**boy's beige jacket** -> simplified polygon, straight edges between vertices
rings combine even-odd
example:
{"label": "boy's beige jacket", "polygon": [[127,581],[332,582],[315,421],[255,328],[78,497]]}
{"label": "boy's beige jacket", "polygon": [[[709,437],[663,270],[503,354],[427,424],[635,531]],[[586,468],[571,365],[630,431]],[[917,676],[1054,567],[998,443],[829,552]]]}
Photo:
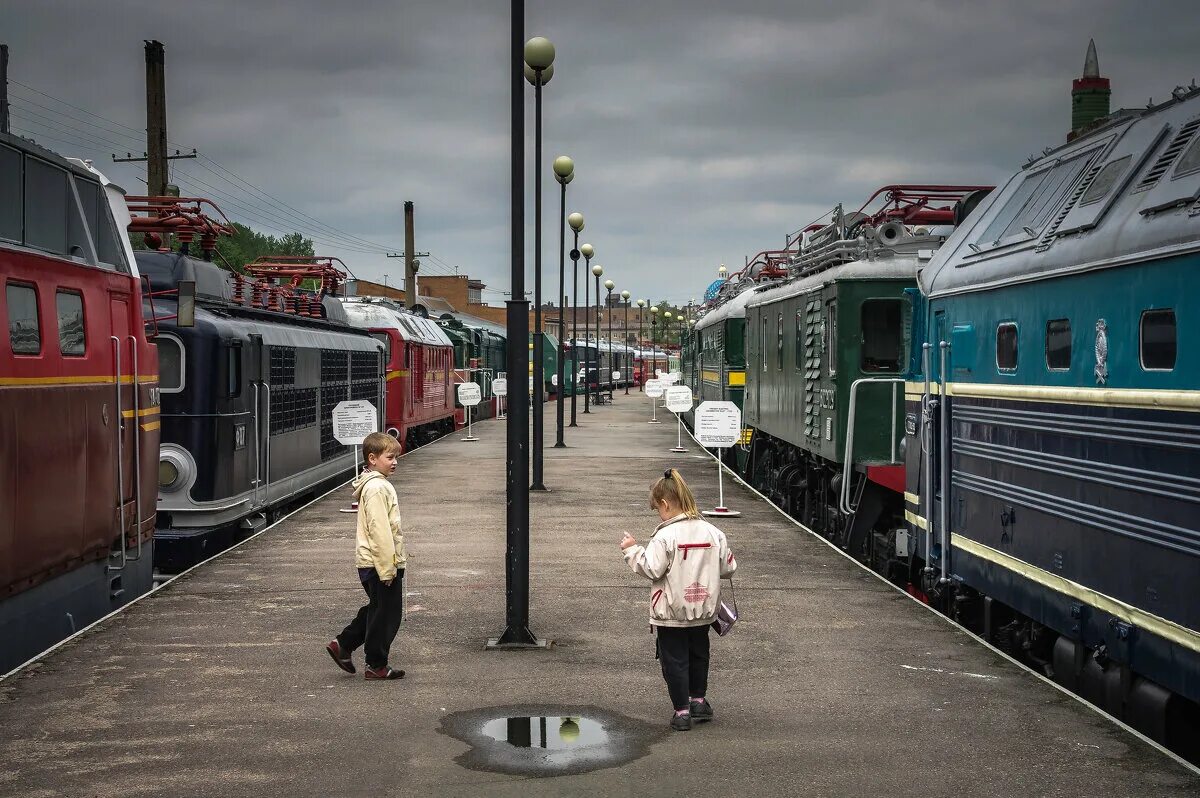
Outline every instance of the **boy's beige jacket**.
{"label": "boy's beige jacket", "polygon": [[714,621],[719,601],[721,579],[734,573],[738,566],[724,534],[714,526],[701,519],[691,519],[681,514],[660,524],[646,546],[636,544],[625,549],[624,558],[633,571],[652,580],[650,599],[650,623],[657,626],[679,627],[702,626]]}
{"label": "boy's beige jacket", "polygon": [[353,482],[354,494],[359,503],[356,534],[356,568],[374,568],[382,582],[396,578],[397,570],[406,566],[406,556],[396,493],[394,488],[385,476],[377,471],[369,470],[359,475]]}

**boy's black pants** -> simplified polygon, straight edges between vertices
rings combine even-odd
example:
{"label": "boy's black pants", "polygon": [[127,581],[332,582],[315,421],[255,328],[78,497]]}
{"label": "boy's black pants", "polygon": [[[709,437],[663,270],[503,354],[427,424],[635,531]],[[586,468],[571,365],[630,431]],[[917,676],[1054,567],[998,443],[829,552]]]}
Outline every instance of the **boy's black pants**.
{"label": "boy's black pants", "polygon": [[689,697],[702,697],[706,695],[709,662],[709,624],[691,627],[657,627],[657,648],[663,675],[674,707],[677,711],[689,708]]}
{"label": "boy's black pants", "polygon": [[404,592],[404,570],[400,569],[390,586],[383,584],[373,569],[362,585],[368,596],[368,604],[361,607],[356,616],[337,637],[339,645],[347,656],[362,645],[364,649],[367,668],[379,669],[388,665],[389,650],[401,624]]}

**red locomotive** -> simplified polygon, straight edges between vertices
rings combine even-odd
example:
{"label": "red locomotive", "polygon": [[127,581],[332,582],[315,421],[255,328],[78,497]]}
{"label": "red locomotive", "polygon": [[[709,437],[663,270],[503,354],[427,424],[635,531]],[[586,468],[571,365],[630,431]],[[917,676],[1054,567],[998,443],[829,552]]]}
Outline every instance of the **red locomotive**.
{"label": "red locomotive", "polygon": [[20,137],[0,134],[0,329],[0,456],[0,674],[152,588],[159,438],[158,359],[144,329],[139,274],[125,231],[129,221],[122,192],[86,163],[62,157]]}
{"label": "red locomotive", "polygon": [[452,342],[435,322],[407,311],[400,305],[385,299],[357,297],[343,299],[342,303],[351,324],[367,330],[384,344],[387,386],[385,418],[388,432],[398,439],[405,452],[455,430],[454,353]]}

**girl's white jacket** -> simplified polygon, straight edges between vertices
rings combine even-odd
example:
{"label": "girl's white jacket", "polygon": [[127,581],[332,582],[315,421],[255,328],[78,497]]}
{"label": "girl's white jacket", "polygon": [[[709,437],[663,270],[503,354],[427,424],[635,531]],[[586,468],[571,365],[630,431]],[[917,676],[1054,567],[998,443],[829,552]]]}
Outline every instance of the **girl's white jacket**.
{"label": "girl's white jacket", "polygon": [[636,544],[624,549],[624,559],[633,571],[651,580],[650,623],[657,626],[680,627],[703,626],[715,620],[721,589],[721,579],[733,574],[738,566],[724,533],[708,522],[681,514],[659,525],[646,546]]}

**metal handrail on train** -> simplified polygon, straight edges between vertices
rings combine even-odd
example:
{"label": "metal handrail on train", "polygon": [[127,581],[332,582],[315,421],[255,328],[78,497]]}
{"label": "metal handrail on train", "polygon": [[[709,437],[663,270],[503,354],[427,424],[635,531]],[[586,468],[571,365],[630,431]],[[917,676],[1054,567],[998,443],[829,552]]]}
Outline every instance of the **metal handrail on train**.
{"label": "metal handrail on train", "polygon": [[932,479],[933,457],[931,436],[932,414],[936,404],[932,399],[931,390],[931,344],[925,341],[922,345],[922,367],[924,379],[924,390],[922,399],[921,444],[924,461],[920,482],[921,488],[921,501],[918,505],[918,511],[924,504],[925,540],[925,548],[926,566],[923,573],[927,576],[933,575],[932,556],[933,514],[933,490]]}
{"label": "metal handrail on train", "polygon": [[122,571],[127,563],[127,554],[125,544],[124,472],[123,465],[123,455],[124,443],[122,431],[121,365],[120,348],[120,339],[116,336],[109,336],[113,345],[114,361],[115,413],[117,475],[117,496],[121,557],[121,565],[117,566],[110,563],[106,566],[108,571]]}
{"label": "metal handrail on train", "polygon": [[844,449],[842,482],[839,499],[839,505],[842,512],[850,516],[856,509],[850,502],[850,473],[852,464],[857,396],[859,387],[865,383],[888,383],[892,384],[891,407],[891,455],[890,464],[897,463],[896,448],[896,414],[895,409],[897,393],[896,384],[905,382],[903,377],[868,377],[854,380],[851,385],[848,411],[846,440]]}
{"label": "metal handrail on train", "polygon": [[260,395],[258,383],[253,383],[254,395],[253,394],[254,411],[253,415],[255,448],[255,477],[253,483],[252,503],[256,509],[259,505],[258,495],[261,482],[261,443],[259,417],[259,401]]}
{"label": "metal handrail on train", "polygon": [[[131,335],[126,338],[131,343],[132,365],[132,406],[134,430],[135,459],[134,496],[136,526],[137,552],[136,556],[127,556],[127,561],[135,561],[140,560],[142,553],[142,529],[143,521],[141,504],[142,470],[142,446],[139,386],[139,364],[137,352],[137,339]],[[122,547],[125,547],[125,534],[122,530]]]}
{"label": "metal handrail on train", "polygon": [[266,437],[266,444],[264,473],[265,481],[264,487],[265,501],[270,502],[269,490],[270,482],[271,448],[271,426],[270,419],[271,391],[268,383],[263,382],[262,387],[265,392]]}

